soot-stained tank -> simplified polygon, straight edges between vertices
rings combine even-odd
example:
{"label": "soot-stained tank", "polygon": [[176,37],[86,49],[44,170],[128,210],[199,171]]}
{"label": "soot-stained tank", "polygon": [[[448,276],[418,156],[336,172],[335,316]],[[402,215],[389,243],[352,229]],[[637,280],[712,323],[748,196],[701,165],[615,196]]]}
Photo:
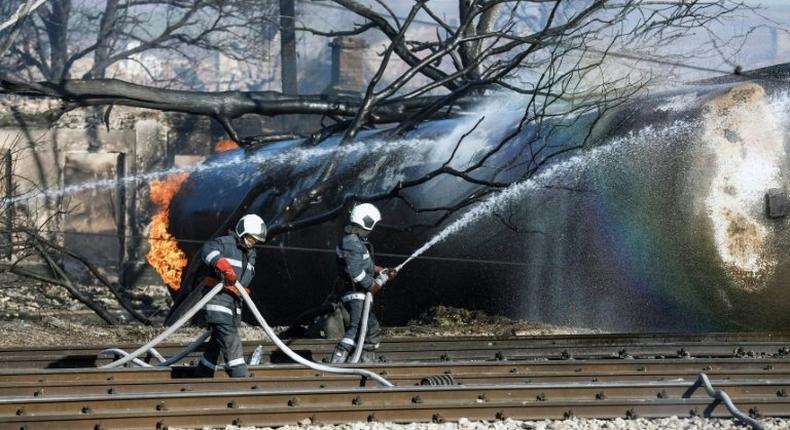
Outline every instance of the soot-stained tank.
{"label": "soot-stained tank", "polygon": [[[458,169],[483,161],[474,176],[509,183],[528,174],[528,181],[480,197],[498,200],[485,210],[464,203],[485,188],[451,175],[441,175],[403,192],[403,197],[375,202],[383,214],[382,226],[371,234],[380,265],[395,265],[468,211],[478,215],[406,267],[375,301],[385,324],[403,324],[432,305],[460,306],[523,319],[612,330],[726,330],[787,328],[790,324],[790,296],[787,292],[789,238],[787,218],[766,215],[766,192],[783,195],[787,173],[788,97],[783,89],[748,83],[692,86],[640,99],[598,118],[593,114],[562,118],[514,133],[524,109],[518,97],[496,96],[461,118],[426,123],[398,142],[382,140],[377,132],[367,132],[354,144],[338,148],[338,139],[328,139],[316,147],[302,148],[297,141],[287,141],[252,150],[237,150],[217,155],[192,174],[171,203],[170,228],[189,256],[198,248],[191,240],[207,240],[241,204],[276,225],[293,198],[315,184],[328,162],[339,162],[326,183],[334,196],[303,216],[335,206],[344,194],[373,195],[419,177],[447,162]],[[259,252],[254,289],[265,315],[275,324],[285,324],[326,298],[335,277],[334,247],[345,219],[340,218],[276,236]],[[457,207],[449,216],[440,208]],[[417,213],[411,208],[436,209]],[[505,142],[491,157],[491,149]]]}

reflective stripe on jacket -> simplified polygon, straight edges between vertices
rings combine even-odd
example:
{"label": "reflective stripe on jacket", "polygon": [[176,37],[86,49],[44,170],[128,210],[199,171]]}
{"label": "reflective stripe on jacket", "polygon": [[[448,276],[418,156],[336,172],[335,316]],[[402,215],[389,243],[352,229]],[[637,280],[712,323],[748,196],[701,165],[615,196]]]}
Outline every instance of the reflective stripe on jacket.
{"label": "reflective stripe on jacket", "polygon": [[[235,237],[231,236],[222,236],[204,244],[199,253],[202,263],[200,272],[204,275],[199,279],[219,281],[221,276],[216,269],[216,262],[221,258],[226,258],[234,270],[240,283],[245,287],[249,286],[254,276],[256,253],[254,249],[247,249],[239,246]],[[212,298],[204,308],[205,312],[205,319],[207,323],[232,324],[238,326],[241,320],[241,301],[224,290]],[[207,287],[213,287],[214,283],[208,283]]]}
{"label": "reflective stripe on jacket", "polygon": [[221,258],[226,258],[234,270],[240,283],[246,287],[250,284],[255,272],[255,263],[256,253],[254,248],[248,250],[238,245],[235,237],[231,236],[222,236],[204,244],[200,251],[200,257],[203,263],[210,269],[204,275],[220,277],[216,270],[216,263]]}
{"label": "reflective stripe on jacket", "polygon": [[375,266],[371,249],[369,244],[358,235],[353,233],[349,233],[343,235],[336,249],[336,260],[338,267],[339,276],[343,279],[349,290],[356,291],[361,290],[368,290],[373,284]]}

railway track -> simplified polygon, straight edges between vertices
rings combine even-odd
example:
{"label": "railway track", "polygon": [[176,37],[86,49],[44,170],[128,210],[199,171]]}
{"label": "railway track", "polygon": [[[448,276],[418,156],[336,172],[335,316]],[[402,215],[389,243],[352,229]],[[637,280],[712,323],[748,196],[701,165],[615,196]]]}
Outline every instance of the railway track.
{"label": "railway track", "polygon": [[[96,354],[102,347],[14,349],[0,350],[0,357],[6,365],[0,372],[0,429],[95,429],[193,427],[237,425],[275,426],[299,423],[344,423],[352,421],[437,422],[458,420],[463,417],[475,420],[516,419],[623,418],[703,415],[728,418],[730,414],[722,405],[714,406],[703,390],[690,391],[700,373],[706,373],[717,390],[724,390],[741,411],[754,417],[790,417],[790,357],[784,352],[790,336],[759,334],[753,335],[708,334],[704,335],[614,336],[564,336],[494,339],[487,338],[393,339],[382,346],[382,356],[403,358],[364,366],[398,385],[389,389],[357,376],[328,374],[290,364],[269,364],[251,367],[251,378],[231,379],[220,373],[213,379],[191,378],[191,367],[101,369],[93,368],[41,369],[39,365],[55,357]],[[297,350],[308,351],[314,359],[330,351],[333,342],[300,339],[290,345]],[[171,345],[158,350],[173,354],[183,345]],[[47,356],[25,367],[24,357]],[[449,359],[440,356],[453,352]]]}
{"label": "railway track", "polygon": [[[707,334],[580,335],[566,336],[487,338],[473,337],[451,338],[392,338],[383,343],[378,353],[379,360],[385,362],[419,361],[515,360],[556,359],[653,358],[687,357],[726,358],[750,356],[790,356],[790,333],[771,334],[767,333],[747,334],[713,333]],[[60,348],[47,347],[39,348],[27,347],[0,349],[0,368],[9,369],[24,367],[43,368],[70,368],[97,367],[112,361],[112,356],[99,354],[106,346],[81,346]],[[335,345],[334,341],[311,339],[295,339],[288,346],[306,358],[320,362],[328,360]],[[275,363],[293,362],[269,343],[261,342],[265,347],[264,362]],[[156,348],[163,356],[170,356],[182,350],[185,344],[164,344]],[[187,362],[197,360],[202,353],[202,347],[185,358]],[[252,351],[259,342],[245,342],[245,351]],[[120,349],[133,350],[140,345],[116,345]]]}
{"label": "railway track", "polygon": [[[739,360],[731,361],[713,360],[700,362],[684,360],[642,360],[626,363],[609,360],[587,362],[581,365],[570,363],[562,365],[550,363],[514,364],[456,363],[444,366],[424,365],[375,365],[366,367],[380,374],[399,386],[419,385],[423,383],[450,381],[464,385],[505,384],[590,383],[636,382],[641,383],[679,381],[691,384],[701,372],[719,380],[739,379],[744,380],[790,380],[790,361],[762,360]],[[283,387],[320,390],[330,388],[376,387],[376,382],[361,380],[358,376],[326,374],[291,365],[283,366],[258,366],[251,369],[252,377],[243,379],[231,379],[220,373],[213,379],[198,379],[189,377],[191,369],[152,369],[146,368],[110,370],[94,369],[38,372],[20,371],[0,371],[0,396],[7,397],[17,396],[40,397],[48,396],[102,394],[132,394],[136,393],[241,390],[275,390]]]}
{"label": "railway track", "polygon": [[[689,388],[688,381],[672,382],[623,382],[547,384],[508,384],[434,387],[412,386],[389,388],[341,388],[318,390],[283,389],[275,390],[229,390],[220,392],[138,393],[131,395],[96,395],[4,398],[0,403],[1,428],[55,429],[114,428],[150,428],[176,425],[190,427],[236,425],[276,425],[293,424],[308,419],[312,422],[341,423],[358,420],[382,420],[398,422],[456,420],[462,417],[488,420],[507,417],[521,419],[580,417],[612,418],[617,417],[656,417],[674,415],[702,414],[712,401],[703,394],[682,398]],[[717,388],[726,390],[736,404],[756,415],[782,416],[790,407],[790,399],[775,394],[789,385],[790,380],[749,380],[745,381],[713,381]],[[713,416],[729,416],[725,409],[717,409]]]}

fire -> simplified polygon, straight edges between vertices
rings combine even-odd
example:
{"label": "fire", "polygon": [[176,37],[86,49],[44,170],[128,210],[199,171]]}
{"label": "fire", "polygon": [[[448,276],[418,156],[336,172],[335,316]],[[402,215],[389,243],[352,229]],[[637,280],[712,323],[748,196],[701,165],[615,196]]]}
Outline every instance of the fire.
{"label": "fire", "polygon": [[215,153],[220,153],[232,150],[238,148],[238,145],[234,141],[227,139],[223,139],[218,141],[214,148]]}
{"label": "fire", "polygon": [[188,176],[187,174],[173,175],[163,181],[152,181],[150,185],[150,198],[153,204],[158,207],[158,211],[152,218],[150,225],[149,242],[150,248],[146,256],[147,261],[159,274],[165,283],[173,292],[179,289],[183,270],[187,263],[187,258],[183,251],[179,248],[176,239],[168,232],[169,220],[169,208],[171,200]]}

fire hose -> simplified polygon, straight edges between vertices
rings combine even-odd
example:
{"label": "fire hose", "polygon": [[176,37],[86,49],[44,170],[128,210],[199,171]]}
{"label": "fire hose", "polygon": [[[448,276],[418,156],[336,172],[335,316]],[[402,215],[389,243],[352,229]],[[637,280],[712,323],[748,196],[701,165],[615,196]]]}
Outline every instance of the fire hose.
{"label": "fire hose", "polygon": [[244,300],[260,325],[277,347],[288,355],[294,361],[307,367],[323,372],[341,374],[354,374],[376,380],[382,385],[388,387],[394,387],[394,385],[384,378],[379,375],[365,369],[347,368],[340,368],[323,365],[306,359],[292,351],[288,346],[283,343],[262,316],[247,292],[241,285],[237,283],[237,289],[241,294]]}
{"label": "fire hose", "polygon": [[759,421],[744,414],[738,410],[727,393],[721,390],[715,390],[708,377],[705,373],[700,373],[694,384],[680,397],[684,399],[690,398],[698,388],[703,387],[707,395],[715,400],[703,411],[703,417],[710,418],[713,409],[720,404],[723,403],[732,416],[746,425],[751,426],[753,430],[764,430],[764,426]]}
{"label": "fire hose", "polygon": [[[237,289],[253,314],[266,333],[278,348],[284,352],[294,361],[307,367],[323,372],[341,374],[353,374],[372,379],[387,387],[393,387],[394,385],[379,375],[364,369],[332,367],[313,362],[302,357],[294,352],[283,343],[261,315],[257,307],[241,284],[236,283]],[[101,368],[112,368],[120,366],[134,360],[138,360],[139,356],[147,352],[186,323],[216,295],[224,288],[224,284],[220,282],[215,286],[197,303],[172,325],[156,337],[136,350],[119,359],[105,365]],[[187,353],[181,352],[181,357]],[[171,362],[176,362],[179,358]]]}
{"label": "fire hose", "polygon": [[135,359],[139,356],[147,352],[153,347],[158,344],[186,323],[216,295],[224,288],[224,283],[218,283],[199,301],[180,318],[174,324],[169,327],[159,335],[138,349],[119,359],[100,367],[105,368],[114,368],[125,364]]}
{"label": "fire hose", "polygon": [[[103,350],[99,353],[100,355],[113,354],[117,357],[126,357],[130,355],[128,352],[118,348],[109,348]],[[132,358],[130,361],[140,367],[153,367],[153,365],[145,362],[138,358]],[[150,351],[154,351],[153,347]]]}
{"label": "fire hose", "polygon": [[[149,351],[153,356],[159,360],[157,367],[167,367],[179,361],[187,355],[195,350],[210,336],[210,330],[206,330],[183,350],[177,354],[167,359],[166,359],[152,347]],[[130,355],[130,353],[118,348],[111,348],[100,351],[100,354],[114,354],[119,357],[124,357]],[[131,361],[135,364],[141,367],[154,367],[154,366],[141,360],[138,358],[133,358]]]}
{"label": "fire hose", "polygon": [[366,292],[361,319],[357,344],[352,357],[349,363],[358,363],[361,356],[366,335],[369,315],[372,299],[372,293]]}
{"label": "fire hose", "polygon": [[[357,344],[352,357],[349,363],[358,363],[361,356],[366,335],[370,309],[372,301],[372,295],[370,292],[366,292],[361,319]],[[409,262],[412,258],[409,258],[394,269],[396,273],[400,271],[405,264]],[[385,269],[381,273],[384,277],[386,279],[389,269]],[[381,285],[383,286],[386,281],[387,280],[383,280]]]}

